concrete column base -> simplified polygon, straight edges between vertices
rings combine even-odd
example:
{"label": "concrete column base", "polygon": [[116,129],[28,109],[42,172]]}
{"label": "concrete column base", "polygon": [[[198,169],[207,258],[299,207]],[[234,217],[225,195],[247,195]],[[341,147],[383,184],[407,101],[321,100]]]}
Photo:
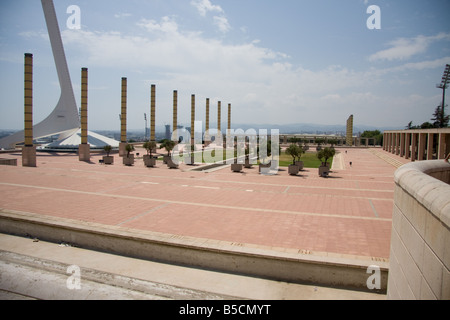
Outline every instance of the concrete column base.
{"label": "concrete column base", "polygon": [[123,142],[119,143],[119,156],[122,157],[127,155],[126,147],[128,143],[124,143]]}
{"label": "concrete column base", "polygon": [[79,157],[79,161],[83,161],[88,162],[90,161],[90,145],[88,144],[80,144],[79,146],[78,153]]}
{"label": "concrete column base", "polygon": [[22,166],[27,167],[35,167],[37,166],[36,155],[36,146],[24,146],[22,150]]}

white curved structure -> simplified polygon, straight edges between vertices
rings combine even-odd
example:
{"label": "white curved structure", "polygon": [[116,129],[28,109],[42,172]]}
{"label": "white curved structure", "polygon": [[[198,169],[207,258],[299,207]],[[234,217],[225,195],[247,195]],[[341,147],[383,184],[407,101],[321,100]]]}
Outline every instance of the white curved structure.
{"label": "white curved structure", "polygon": [[[61,95],[57,105],[50,115],[45,119],[33,127],[34,139],[60,134],[63,138],[69,136],[80,128],[80,123],[77,106],[73,90],[64,50],[59,27],[55,10],[53,0],[41,0],[53,53],[61,90]],[[16,144],[24,141],[24,132],[20,131],[10,136],[4,138],[0,140],[0,148],[11,148]]]}
{"label": "white curved structure", "polygon": [[[43,146],[37,150],[56,150],[60,149],[65,150],[69,150],[78,149],[81,143],[82,139],[82,134],[81,129],[79,129],[69,136]],[[119,148],[119,141],[103,136],[94,132],[88,131],[88,143],[91,149],[103,149],[107,144],[114,148]]]}

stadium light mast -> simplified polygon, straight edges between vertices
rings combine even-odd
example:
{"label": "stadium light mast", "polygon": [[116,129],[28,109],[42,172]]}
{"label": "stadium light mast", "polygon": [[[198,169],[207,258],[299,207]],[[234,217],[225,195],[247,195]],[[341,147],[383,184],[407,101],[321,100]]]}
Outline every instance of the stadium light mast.
{"label": "stadium light mast", "polygon": [[445,68],[441,83],[437,85],[437,89],[438,88],[443,90],[442,105],[442,114],[446,114],[444,113],[445,103],[445,91],[448,87],[450,80],[450,64],[447,64]]}

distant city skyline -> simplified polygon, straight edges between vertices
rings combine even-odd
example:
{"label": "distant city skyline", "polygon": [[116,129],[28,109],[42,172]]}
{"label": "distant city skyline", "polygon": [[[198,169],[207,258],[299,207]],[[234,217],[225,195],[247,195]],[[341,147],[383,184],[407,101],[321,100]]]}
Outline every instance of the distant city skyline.
{"label": "distant city skyline", "polygon": [[[344,125],[349,115],[354,114],[356,126],[391,127],[403,128],[411,121],[416,125],[429,121],[442,98],[442,91],[436,88],[446,64],[450,62],[450,25],[448,18],[450,4],[447,0],[417,1],[354,0],[350,1],[304,1],[292,0],[276,1],[238,0],[146,1],[141,0],[121,1],[58,0],[55,4],[76,99],[80,107],[81,67],[89,68],[89,130],[120,130],[120,78],[128,78],[128,128],[144,130],[144,112],[150,120],[150,84],[156,84],[156,125],[172,124],[172,91],[178,90],[178,123],[190,123],[190,94],[196,94],[196,120],[205,121],[205,99],[211,98],[211,119],[217,118],[217,100],[222,102],[222,121],[226,124],[228,102],[232,104],[233,123],[285,125],[295,123],[313,123],[323,125]],[[23,54],[27,52],[34,54],[34,123],[43,120],[55,107],[60,94],[57,76],[40,1],[6,0],[0,3],[0,116],[0,129],[23,129]],[[380,10],[379,17],[366,9],[375,4]],[[380,29],[370,29],[367,24],[378,21]]]}

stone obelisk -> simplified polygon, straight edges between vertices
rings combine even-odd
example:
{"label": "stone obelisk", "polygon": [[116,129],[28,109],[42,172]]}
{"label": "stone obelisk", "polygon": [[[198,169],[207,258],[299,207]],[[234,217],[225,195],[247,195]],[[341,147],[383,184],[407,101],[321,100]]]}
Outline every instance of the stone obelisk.
{"label": "stone obelisk", "polygon": [[88,143],[88,68],[82,68],[81,82],[81,143],[78,150],[79,156],[79,161],[90,161],[90,146]]}
{"label": "stone obelisk", "polygon": [[173,93],[173,125],[172,129],[173,131],[172,136],[172,140],[176,142],[178,142],[178,136],[174,134],[177,132],[178,125],[177,122],[177,117],[178,99],[178,94],[177,90],[174,90]]}
{"label": "stone obelisk", "polygon": [[218,118],[217,127],[218,133],[216,134],[221,135],[221,101],[218,101]]}
{"label": "stone obelisk", "polygon": [[24,60],[24,146],[22,150],[22,166],[27,167],[36,167],[36,146],[33,145],[33,55],[26,52]]}
{"label": "stone obelisk", "polygon": [[156,85],[152,84],[154,85],[151,85],[151,137],[150,141],[155,142],[156,142],[156,131],[155,127],[156,123]]}
{"label": "stone obelisk", "polygon": [[127,78],[123,76],[121,84],[121,140],[119,146],[119,156],[125,156],[127,153],[126,149],[127,141]]}
{"label": "stone obelisk", "polygon": [[206,98],[206,114],[205,131],[205,135],[204,140],[205,142],[205,146],[207,146],[211,143],[209,133],[210,125],[210,99],[208,98]]}

